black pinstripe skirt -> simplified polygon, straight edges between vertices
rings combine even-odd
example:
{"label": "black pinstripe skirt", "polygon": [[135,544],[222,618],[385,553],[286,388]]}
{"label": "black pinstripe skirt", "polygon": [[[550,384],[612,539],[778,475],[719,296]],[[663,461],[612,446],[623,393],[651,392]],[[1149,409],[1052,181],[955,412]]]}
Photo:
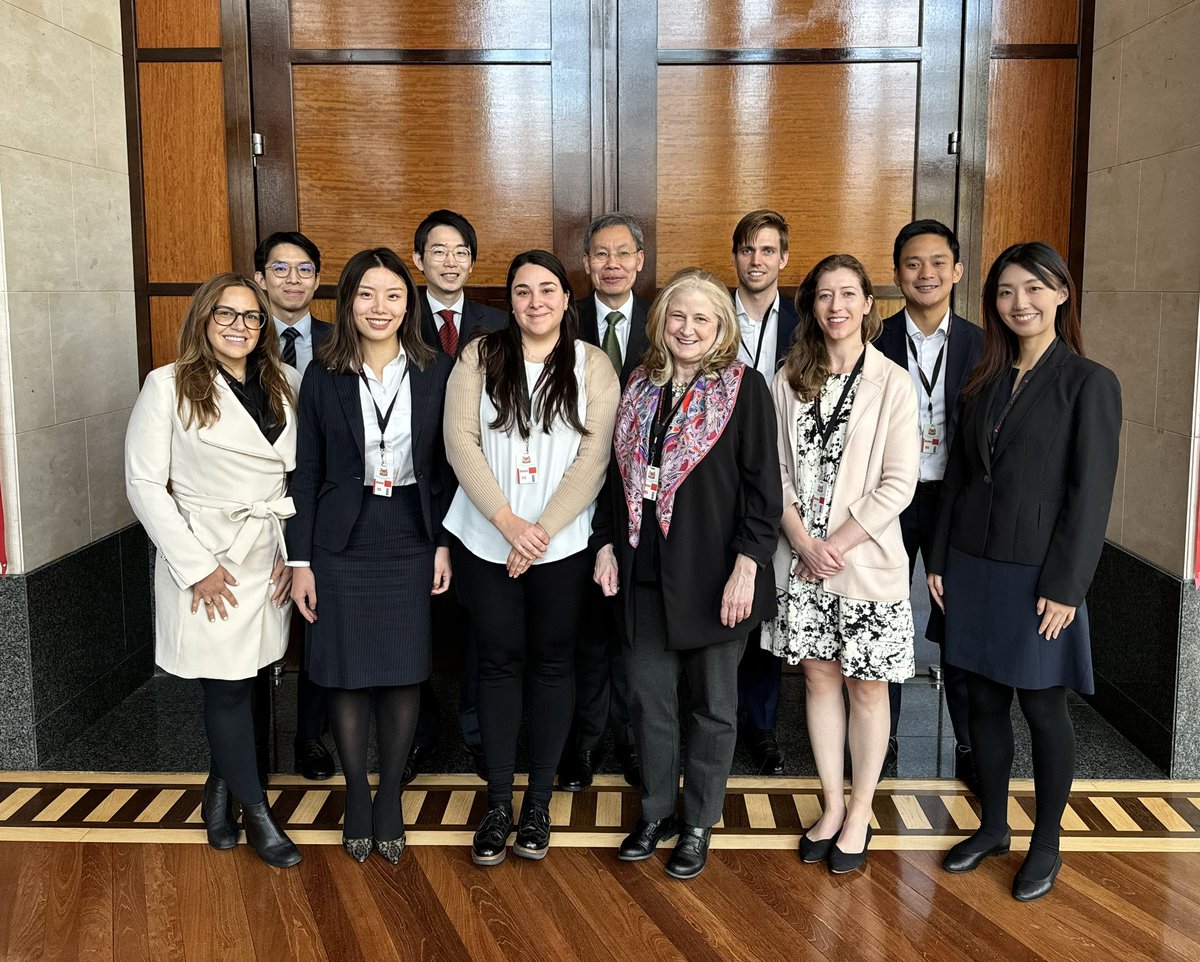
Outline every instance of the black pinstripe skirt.
{"label": "black pinstripe skirt", "polygon": [[375,497],[365,486],[363,505],[345,548],[335,554],[313,544],[312,567],[316,584],[318,621],[306,626],[306,667],[312,680],[323,687],[356,688],[417,684],[429,678],[431,671],[431,594],[435,546],[424,533],[417,487],[411,485],[395,489],[391,498]]}

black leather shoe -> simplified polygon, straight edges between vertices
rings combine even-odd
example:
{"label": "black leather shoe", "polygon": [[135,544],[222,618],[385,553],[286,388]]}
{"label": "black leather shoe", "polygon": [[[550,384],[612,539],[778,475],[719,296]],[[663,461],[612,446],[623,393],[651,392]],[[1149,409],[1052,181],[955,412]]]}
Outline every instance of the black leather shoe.
{"label": "black leather shoe", "polygon": [[942,868],[952,873],[965,873],[973,871],[988,857],[1005,855],[1010,851],[1011,835],[1006,833],[1001,840],[989,847],[982,847],[974,835],[958,843],[949,850],[943,859]]}
{"label": "black leather shoe", "polygon": [[641,787],[641,775],[640,756],[635,746],[617,742],[615,748],[616,757],[621,767],[624,780],[632,787]]}
{"label": "black leather shoe", "polygon": [[544,858],[548,850],[550,839],[550,817],[547,807],[526,801],[523,806],[513,848],[514,854],[521,857],[536,860]]}
{"label": "black leather shoe", "polygon": [[865,865],[872,836],[872,828],[868,826],[865,839],[864,846],[861,852],[849,853],[842,851],[835,842],[831,847],[828,856],[828,866],[832,874],[844,874],[858,870]]}
{"label": "black leather shoe", "polygon": [[646,859],[653,855],[659,842],[675,837],[678,833],[678,822],[673,814],[662,819],[654,820],[638,819],[632,831],[621,843],[617,857],[623,861],[638,861]]}
{"label": "black leather shoe", "polygon": [[712,828],[700,828],[684,824],[681,829],[680,836],[665,866],[666,873],[674,878],[684,880],[692,878],[700,874],[705,867]]}
{"label": "black leather shoe", "polygon": [[265,797],[259,804],[242,807],[247,841],[255,850],[260,858],[269,865],[279,868],[288,868],[301,862],[301,854],[274,819]]}
{"label": "black leather shoe", "polygon": [[233,797],[225,780],[210,773],[204,786],[202,798],[201,812],[206,828],[208,842],[214,849],[227,850],[236,846],[238,839],[238,830]]}
{"label": "black leather shoe", "polygon": [[955,745],[954,772],[955,778],[964,783],[973,794],[978,795],[978,785],[976,776],[972,749],[968,746]]}
{"label": "black leather shoe", "polygon": [[558,774],[559,788],[569,792],[578,792],[586,790],[592,783],[595,769],[600,762],[600,751],[593,749],[582,749],[566,755],[560,763]]}
{"label": "black leather shoe", "polygon": [[759,775],[776,776],[783,775],[784,757],[779,747],[773,730],[751,730],[747,731],[745,741]]}
{"label": "black leather shoe", "polygon": [[810,839],[806,834],[801,836],[799,844],[799,854],[802,861],[807,864],[818,864],[827,860],[832,849],[837,839],[837,833],[828,839],[816,840]]}
{"label": "black leather shoe", "polygon": [[294,743],[296,773],[309,780],[327,780],[335,773],[335,765],[331,754],[320,738],[303,739],[297,738]]}
{"label": "black leather shoe", "polygon": [[420,773],[423,767],[435,753],[437,749],[437,744],[422,745],[414,744],[411,748],[401,780],[401,785],[407,785]]}
{"label": "black leather shoe", "polygon": [[474,835],[472,846],[472,859],[476,865],[489,866],[498,864],[505,859],[508,836],[514,831],[512,805],[496,805],[489,808]]}
{"label": "black leather shoe", "polygon": [[488,773],[482,744],[466,744],[467,750],[471,757],[473,769],[474,773],[482,780],[486,782],[488,778]]}
{"label": "black leather shoe", "polygon": [[898,758],[898,738],[895,736],[889,736],[885,755],[884,764],[885,768],[890,765],[896,766]]}
{"label": "black leather shoe", "polygon": [[1012,885],[1012,894],[1014,899],[1024,902],[1030,902],[1042,897],[1050,892],[1062,867],[1062,859],[1060,854],[1056,858],[1048,875],[1041,877],[1032,877],[1025,873],[1025,866],[1017,872]]}

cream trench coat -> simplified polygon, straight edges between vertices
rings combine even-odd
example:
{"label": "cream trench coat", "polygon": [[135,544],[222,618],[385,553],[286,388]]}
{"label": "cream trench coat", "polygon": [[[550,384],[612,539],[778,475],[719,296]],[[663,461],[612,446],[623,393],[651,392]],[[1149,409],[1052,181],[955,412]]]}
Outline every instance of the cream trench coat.
{"label": "cream trench coat", "polygon": [[[169,673],[185,678],[246,679],[283,656],[287,642],[291,602],[278,609],[270,603],[270,573],[278,553],[285,552],[282,521],[295,513],[291,498],[287,496],[287,473],[294,469],[297,433],[294,407],[288,406],[286,426],[273,446],[221,377],[215,379],[220,418],[206,429],[194,422],[185,430],[177,411],[173,363],[150,372],[130,416],[125,445],[126,492],[131,506],[158,549],[155,573],[156,663]],[[238,607],[226,606],[228,621],[209,622],[202,605],[195,615],[191,612],[192,586],[212,572],[222,564],[239,583],[231,588]],[[299,375],[285,367],[294,392],[298,389]]]}

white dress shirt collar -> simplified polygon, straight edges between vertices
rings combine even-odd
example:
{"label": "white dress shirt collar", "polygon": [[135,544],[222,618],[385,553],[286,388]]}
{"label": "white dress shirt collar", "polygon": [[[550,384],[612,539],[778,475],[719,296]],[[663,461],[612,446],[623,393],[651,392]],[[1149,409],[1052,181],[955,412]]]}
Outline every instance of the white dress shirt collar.
{"label": "white dress shirt collar", "polygon": [[[922,338],[927,337],[920,330],[911,317],[906,307],[904,313],[906,329],[908,335],[914,338]],[[952,311],[948,308],[946,313],[939,325],[929,337],[934,337],[940,332],[943,336],[948,337]]]}

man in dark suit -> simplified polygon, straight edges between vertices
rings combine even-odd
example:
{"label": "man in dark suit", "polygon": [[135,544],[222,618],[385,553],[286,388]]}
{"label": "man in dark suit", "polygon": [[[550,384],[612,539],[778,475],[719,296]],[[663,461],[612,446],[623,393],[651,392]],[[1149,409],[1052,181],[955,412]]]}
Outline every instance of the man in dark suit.
{"label": "man in dark suit", "polygon": [[[332,329],[332,324],[312,318],[310,306],[320,282],[320,250],[310,239],[298,232],[276,232],[264,239],[254,252],[255,279],[265,292],[279,339],[282,359],[303,374],[313,357],[315,348]],[[334,772],[333,758],[321,738],[327,727],[327,698],[324,690],[309,679],[302,657],[298,675],[296,733],[294,746],[296,771],[306,779],[327,780]],[[259,759],[265,762],[265,749],[267,700],[259,695],[260,710],[256,712],[256,735],[263,744]],[[296,633],[303,645],[302,631]]]}
{"label": "man in dark suit", "polygon": [[[780,213],[761,208],[743,215],[732,235],[732,256],[739,283],[732,296],[741,334],[739,359],[759,372],[769,387],[780,363],[788,352],[799,318],[792,299],[779,295],[779,276],[788,263],[788,224]],[[784,758],[775,736],[783,661],[760,646],[760,633],[757,627],[749,636],[738,674],[740,736],[761,775],[783,775]]]}
{"label": "man in dark suit", "polygon": [[[628,689],[622,632],[615,599],[606,598],[594,584],[588,590],[576,651],[576,705],[572,727],[559,768],[559,787],[569,791],[583,791],[591,784],[595,768],[601,763],[605,732],[611,722],[616,753],[626,780],[632,785],[640,785],[640,762],[634,743],[628,708]],[[614,212],[595,217],[584,234],[583,266],[591,281],[592,294],[575,302],[582,339],[605,350],[623,387],[647,348],[646,325],[648,305],[632,291],[644,263],[644,235],[639,223],[627,214]]]}
{"label": "man in dark suit", "polygon": [[[959,243],[952,229],[935,220],[918,220],[901,229],[893,248],[894,278],[905,299],[905,309],[886,319],[875,346],[892,361],[910,371],[918,397],[920,436],[913,441],[921,446],[920,474],[913,502],[899,517],[912,575],[918,552],[927,560],[935,531],[936,513],[951,442],[957,429],[959,391],[982,354],[983,331],[951,310],[952,289],[963,274]],[[955,775],[973,788],[974,776],[967,720],[966,672],[942,661],[942,676],[956,741]],[[897,732],[903,685],[890,684],[891,726],[887,759],[894,763],[898,747]],[[933,603],[926,631],[927,639],[942,644],[945,615]]]}
{"label": "man in dark suit", "polygon": [[[464,289],[478,256],[477,232],[463,215],[443,208],[430,213],[415,229],[412,262],[425,278],[426,286],[420,301],[422,332],[426,342],[453,358],[458,358],[464,346],[475,334],[501,328],[507,323],[507,316],[499,309],[467,300]],[[473,637],[465,609],[459,604],[456,590],[433,599],[434,637],[457,636],[465,651],[466,669],[458,716],[462,737],[480,777],[486,777],[477,714],[477,665]],[[420,714],[402,783],[411,782],[438,747],[439,704],[431,682],[423,683]]]}

